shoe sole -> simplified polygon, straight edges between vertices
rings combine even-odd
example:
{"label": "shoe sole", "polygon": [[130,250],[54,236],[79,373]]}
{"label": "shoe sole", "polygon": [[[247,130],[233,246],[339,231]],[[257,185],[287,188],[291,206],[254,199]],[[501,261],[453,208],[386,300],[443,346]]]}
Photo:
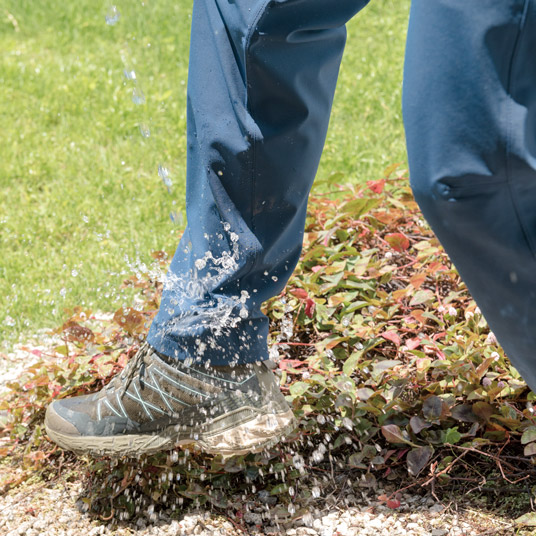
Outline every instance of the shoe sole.
{"label": "shoe sole", "polygon": [[75,436],[61,433],[48,426],[48,412],[45,421],[45,427],[49,438],[63,448],[78,454],[90,454],[94,456],[138,456],[172,449],[178,446],[193,445],[203,451],[212,454],[222,454],[224,457],[259,452],[275,445],[296,428],[297,422],[291,409],[281,413],[263,413],[261,409],[246,406],[219,417],[194,429],[178,425],[168,427],[154,434],[130,434],[110,436]]}

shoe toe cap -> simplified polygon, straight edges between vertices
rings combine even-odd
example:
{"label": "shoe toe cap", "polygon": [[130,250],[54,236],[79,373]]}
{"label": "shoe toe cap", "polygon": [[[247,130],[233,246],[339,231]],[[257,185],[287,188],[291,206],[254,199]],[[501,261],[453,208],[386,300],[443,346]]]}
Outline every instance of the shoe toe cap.
{"label": "shoe toe cap", "polygon": [[45,417],[45,424],[47,431],[57,432],[68,435],[80,435],[80,433],[74,425],[67,419],[66,408],[65,408],[62,400],[56,400],[48,406]]}

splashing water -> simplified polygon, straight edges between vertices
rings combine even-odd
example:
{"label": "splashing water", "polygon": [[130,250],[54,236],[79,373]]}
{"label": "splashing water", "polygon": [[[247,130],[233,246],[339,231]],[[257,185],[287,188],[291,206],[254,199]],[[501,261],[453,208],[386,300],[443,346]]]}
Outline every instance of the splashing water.
{"label": "splashing water", "polygon": [[151,133],[150,129],[148,125],[144,123],[140,123],[139,125],[139,129],[142,136],[142,137],[147,138],[149,138],[151,134]]}
{"label": "splashing water", "polygon": [[137,105],[141,105],[145,103],[146,99],[144,94],[140,87],[137,86],[133,88],[132,93],[132,102]]}
{"label": "splashing water", "polygon": [[168,190],[168,193],[170,190],[172,185],[172,181],[170,175],[169,169],[160,163],[158,166],[158,174],[161,178]]}
{"label": "splashing water", "polygon": [[111,5],[108,9],[108,10],[105,16],[105,20],[107,24],[111,26],[116,25],[120,18],[120,13],[115,5]]}
{"label": "splashing water", "polygon": [[[231,225],[222,221],[222,226],[227,234],[228,243],[231,251],[224,251],[217,257],[209,249],[202,257],[195,260],[193,268],[190,273],[178,274],[169,272],[163,280],[164,290],[172,296],[173,309],[167,310],[171,317],[175,314],[175,307],[182,312],[166,324],[166,328],[175,333],[192,334],[201,326],[207,329],[215,337],[220,336],[224,330],[235,328],[250,315],[247,304],[251,294],[243,290],[237,296],[219,295],[215,290],[222,286],[225,280],[239,268],[239,254],[238,241],[232,239]],[[197,345],[197,359],[201,358],[207,345],[211,344],[210,340]]]}
{"label": "splashing water", "polygon": [[124,76],[126,80],[136,80],[136,73],[133,69],[126,67],[123,72]]}

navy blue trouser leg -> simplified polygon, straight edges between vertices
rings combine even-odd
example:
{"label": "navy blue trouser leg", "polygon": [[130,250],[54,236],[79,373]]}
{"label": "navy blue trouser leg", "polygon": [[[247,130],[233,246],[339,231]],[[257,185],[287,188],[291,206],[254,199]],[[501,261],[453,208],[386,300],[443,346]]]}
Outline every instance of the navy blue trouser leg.
{"label": "navy blue trouser leg", "polygon": [[413,0],[411,12],[406,54],[403,105],[412,187],[421,209],[456,266],[511,361],[531,388],[536,391],[536,26],[536,0]]}
{"label": "navy blue trouser leg", "polygon": [[182,360],[191,358],[215,365],[250,362],[267,359],[268,320],[260,310],[261,303],[281,291],[297,263],[301,249],[308,196],[317,168],[325,139],[336,81],[346,36],[345,24],[369,0],[194,0],[188,90],[187,143],[187,228],[172,261],[165,285],[160,309],[150,329],[148,340],[158,351]]}

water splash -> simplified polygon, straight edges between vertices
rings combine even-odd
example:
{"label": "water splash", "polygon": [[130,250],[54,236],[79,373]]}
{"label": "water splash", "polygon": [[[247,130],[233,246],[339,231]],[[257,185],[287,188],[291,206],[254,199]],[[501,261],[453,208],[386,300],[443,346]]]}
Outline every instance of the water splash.
{"label": "water splash", "polygon": [[170,191],[172,186],[172,182],[169,169],[165,166],[163,164],[159,164],[158,167],[158,174],[161,178],[168,190],[169,193]]}
{"label": "water splash", "polygon": [[[230,250],[222,251],[220,255],[214,255],[210,249],[201,257],[194,260],[192,269],[186,273],[167,273],[163,281],[164,291],[171,296],[168,313],[172,318],[166,324],[164,329],[176,334],[191,335],[197,333],[201,325],[205,332],[211,335],[197,342],[196,360],[201,359],[208,346],[213,347],[218,337],[227,330],[235,328],[250,316],[249,306],[250,294],[243,290],[237,295],[219,294],[218,290],[239,267],[239,252],[238,241],[233,239],[234,234],[229,224],[222,221],[222,227],[226,236]],[[245,348],[248,341],[243,341]]]}
{"label": "water splash", "polygon": [[145,123],[140,123],[139,126],[140,134],[141,132],[142,137],[147,138],[149,138],[151,134],[150,127]]}
{"label": "water splash", "polygon": [[115,5],[110,5],[107,12],[105,15],[105,20],[107,24],[111,26],[116,25],[120,18],[120,13]]}
{"label": "water splash", "polygon": [[133,80],[133,81],[137,79],[135,70],[132,69],[126,66],[123,72],[123,73],[126,80]]}
{"label": "water splash", "polygon": [[184,217],[181,211],[170,211],[169,217],[172,222],[179,227],[184,227]]}
{"label": "water splash", "polygon": [[145,104],[146,100],[145,96],[142,90],[139,86],[137,86],[133,88],[132,93],[132,102],[137,105],[140,105]]}

